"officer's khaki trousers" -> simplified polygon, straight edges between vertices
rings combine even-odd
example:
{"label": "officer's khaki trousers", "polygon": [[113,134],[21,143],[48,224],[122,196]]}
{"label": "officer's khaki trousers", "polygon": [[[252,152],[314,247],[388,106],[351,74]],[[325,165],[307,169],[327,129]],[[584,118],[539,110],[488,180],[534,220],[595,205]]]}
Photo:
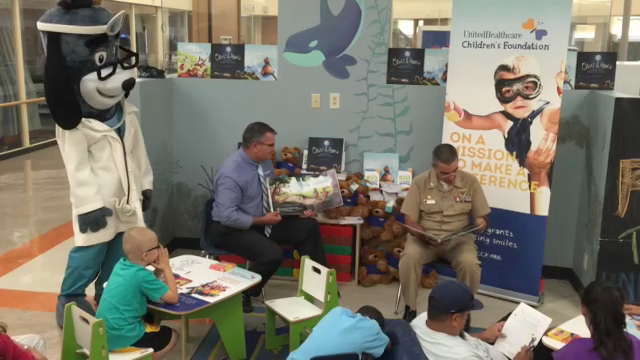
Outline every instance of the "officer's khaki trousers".
{"label": "officer's khaki trousers", "polygon": [[459,237],[434,246],[429,245],[425,242],[416,238],[408,233],[404,250],[399,262],[399,272],[405,304],[409,306],[412,310],[416,310],[417,295],[424,265],[432,262],[440,258],[448,260],[451,264],[457,275],[457,280],[464,283],[471,288],[474,294],[476,293],[480,282],[481,274],[480,262],[477,257],[477,248],[475,244],[475,236],[471,235]]}

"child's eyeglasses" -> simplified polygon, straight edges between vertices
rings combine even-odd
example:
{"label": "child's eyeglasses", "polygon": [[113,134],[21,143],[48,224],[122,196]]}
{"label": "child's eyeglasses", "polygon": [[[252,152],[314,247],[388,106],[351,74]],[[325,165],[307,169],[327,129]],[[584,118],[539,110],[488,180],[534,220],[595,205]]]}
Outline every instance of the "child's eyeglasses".
{"label": "child's eyeglasses", "polygon": [[159,244],[154,247],[144,252],[150,252],[154,250],[160,249],[162,245],[160,244]]}

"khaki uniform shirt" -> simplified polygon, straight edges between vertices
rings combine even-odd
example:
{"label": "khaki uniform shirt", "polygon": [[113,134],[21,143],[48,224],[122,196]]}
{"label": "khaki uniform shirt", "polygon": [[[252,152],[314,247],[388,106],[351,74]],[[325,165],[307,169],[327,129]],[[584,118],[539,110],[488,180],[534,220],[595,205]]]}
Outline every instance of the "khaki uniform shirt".
{"label": "khaki uniform shirt", "polygon": [[470,215],[475,218],[484,217],[490,213],[490,209],[481,186],[475,176],[459,169],[453,186],[449,185],[447,191],[438,179],[434,169],[421,174],[414,179],[401,209],[402,213],[417,221],[426,230],[435,235],[442,235],[459,230],[470,223]]}

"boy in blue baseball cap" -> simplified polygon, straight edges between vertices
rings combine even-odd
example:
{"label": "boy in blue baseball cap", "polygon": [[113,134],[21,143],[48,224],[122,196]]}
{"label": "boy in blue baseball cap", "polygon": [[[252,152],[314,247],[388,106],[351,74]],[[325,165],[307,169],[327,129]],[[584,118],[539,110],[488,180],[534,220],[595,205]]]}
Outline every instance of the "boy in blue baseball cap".
{"label": "boy in blue baseball cap", "polygon": [[[472,292],[465,284],[455,281],[440,282],[431,292],[428,301],[428,310],[418,316],[411,322],[411,326],[415,332],[425,354],[430,359],[450,360],[469,359],[496,360],[508,360],[505,356],[491,345],[500,337],[504,336],[501,332],[505,322],[494,324],[482,333],[470,335],[464,331],[465,325],[471,311],[481,310],[484,306],[479,300],[475,298]],[[532,348],[524,347],[512,360],[533,360]]]}

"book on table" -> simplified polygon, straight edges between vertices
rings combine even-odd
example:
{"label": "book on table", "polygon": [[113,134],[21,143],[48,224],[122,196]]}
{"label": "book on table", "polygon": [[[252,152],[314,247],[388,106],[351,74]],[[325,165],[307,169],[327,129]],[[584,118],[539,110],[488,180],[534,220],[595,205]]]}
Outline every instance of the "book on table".
{"label": "book on table", "polygon": [[548,334],[545,335],[554,340],[561,342],[566,345],[567,344],[573,340],[577,338],[580,338],[580,336],[576,334],[566,330],[564,330],[560,328],[556,328],[546,333]]}
{"label": "book on table", "polygon": [[456,231],[448,233],[441,235],[435,235],[430,233],[426,231],[420,230],[405,224],[401,222],[401,225],[407,228],[412,231],[422,234],[431,239],[440,243],[471,233],[478,230],[483,227],[478,225],[470,224]]}
{"label": "book on table", "polygon": [[330,208],[342,206],[343,203],[336,171],[332,169],[321,174],[307,175],[283,176],[269,179],[270,195],[270,204],[272,211],[279,211],[282,216],[302,215],[307,210],[311,210],[317,213],[321,213]]}

